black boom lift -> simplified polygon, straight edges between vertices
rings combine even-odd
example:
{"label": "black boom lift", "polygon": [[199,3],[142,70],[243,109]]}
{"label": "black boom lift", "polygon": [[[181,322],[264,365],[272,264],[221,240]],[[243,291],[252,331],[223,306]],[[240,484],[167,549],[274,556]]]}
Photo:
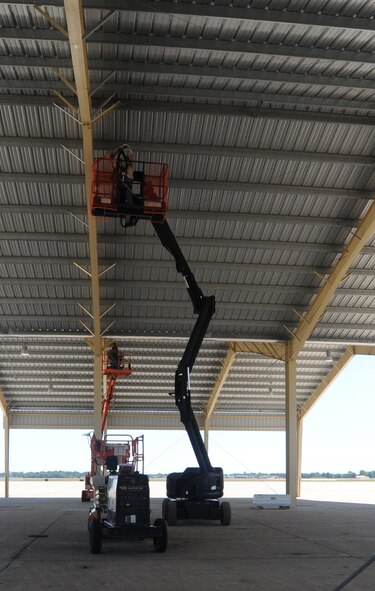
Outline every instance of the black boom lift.
{"label": "black boom lift", "polygon": [[215,309],[215,296],[204,296],[166,220],[168,196],[168,171],[167,164],[133,161],[129,146],[123,145],[113,153],[94,160],[91,210],[93,215],[119,217],[124,227],[134,226],[140,219],[148,219],[152,224],[162,244],[175,259],[177,272],[182,274],[185,280],[188,293],[193,305],[194,313],[198,315],[196,322],[175,374],[175,401],[180,413],[180,419],[186,430],[199,466],[188,468],[183,473],[170,473],[167,478],[167,498],[163,502],[163,517],[169,525],[175,525],[179,519],[200,519],[219,520],[224,525],[229,525],[231,517],[230,503],[218,501],[223,495],[223,469],[212,466],[191,405],[190,375]]}
{"label": "black boom lift", "polygon": [[167,478],[167,498],[163,503],[163,516],[169,525],[175,525],[178,519],[220,519],[223,525],[229,525],[230,519],[230,505],[226,502],[220,503],[218,499],[223,496],[223,472],[221,468],[213,468],[201,435],[191,404],[190,376],[197,356],[215,310],[215,296],[204,296],[166,220],[160,224],[152,222],[155,230],[161,242],[174,258],[176,262],[176,270],[183,275],[194,310],[198,317],[182,357],[178,365],[175,375],[175,401],[180,413],[181,422],[184,424],[197,460],[199,468],[187,468],[184,472],[169,474]]}

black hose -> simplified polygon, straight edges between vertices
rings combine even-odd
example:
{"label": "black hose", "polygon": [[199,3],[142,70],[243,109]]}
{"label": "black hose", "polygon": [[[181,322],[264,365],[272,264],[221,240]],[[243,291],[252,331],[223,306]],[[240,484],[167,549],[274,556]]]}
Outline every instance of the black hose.
{"label": "black hose", "polygon": [[333,591],[339,591],[342,589],[355,578],[369,566],[375,561],[375,555],[373,555],[346,579],[336,587],[335,587]]}

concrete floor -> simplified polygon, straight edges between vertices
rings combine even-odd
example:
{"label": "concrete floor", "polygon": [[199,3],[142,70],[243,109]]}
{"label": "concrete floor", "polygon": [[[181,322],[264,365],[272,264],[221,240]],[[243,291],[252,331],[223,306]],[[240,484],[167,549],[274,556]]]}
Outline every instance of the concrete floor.
{"label": "concrete floor", "polygon": [[[119,543],[105,542],[101,555],[91,555],[88,549],[87,516],[89,506],[75,499],[48,499],[13,498],[0,500],[0,590],[9,591],[79,590],[174,591],[318,591],[373,591],[375,587],[375,563],[371,561],[375,554],[375,509],[372,505],[310,501],[299,501],[296,510],[260,509],[253,508],[249,499],[228,499],[232,506],[232,524],[225,528],[217,522],[184,522],[168,529],[169,543],[165,554],[154,553],[151,541]],[[161,499],[152,499],[152,518],[161,517]],[[371,563],[348,582],[342,585],[370,560]]]}

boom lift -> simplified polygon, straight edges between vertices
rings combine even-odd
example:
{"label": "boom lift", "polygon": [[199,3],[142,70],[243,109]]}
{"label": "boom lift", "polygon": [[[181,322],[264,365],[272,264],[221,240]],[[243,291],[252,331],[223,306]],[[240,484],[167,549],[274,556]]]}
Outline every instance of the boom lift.
{"label": "boom lift", "polygon": [[[122,361],[122,355],[116,360],[115,367],[110,367],[110,362],[106,353],[103,353],[102,360],[103,369],[102,373],[108,377],[106,393],[102,401],[101,410],[101,431],[102,435],[100,440],[96,439],[95,434],[87,434],[90,436],[91,468],[90,472],[85,477],[85,489],[82,490],[81,498],[82,502],[89,501],[94,498],[94,493],[93,478],[100,472],[105,471],[107,458],[115,454],[119,456],[119,463],[129,462],[130,456],[130,450],[125,442],[123,450],[119,441],[115,451],[113,442],[109,443],[105,435],[110,405],[114,398],[117,379],[122,376],[130,376],[132,373],[130,361],[127,369],[124,367]],[[132,446],[132,450],[136,456],[137,439]],[[138,469],[136,465],[135,469]]]}
{"label": "boom lift", "polygon": [[164,519],[156,519],[153,525],[150,524],[150,501],[148,476],[143,474],[144,459],[143,446],[143,435],[135,438],[129,435],[106,435],[108,415],[114,396],[117,377],[132,375],[131,364],[126,368],[122,365],[123,357],[119,357],[117,362],[109,366],[107,355],[103,355],[103,374],[108,376],[108,385],[101,409],[102,420],[101,429],[101,439],[97,439],[93,433],[90,440],[91,456],[91,468],[90,483],[82,493],[82,500],[93,498],[93,506],[90,510],[88,520],[89,542],[90,551],[95,554],[100,553],[103,540],[142,540],[146,538],[152,538],[155,551],[164,552],[167,546],[167,531]]}
{"label": "boom lift", "polygon": [[175,401],[180,413],[180,419],[186,430],[198,463],[198,468],[187,468],[184,472],[169,474],[167,478],[167,498],[163,502],[163,516],[169,525],[175,525],[178,519],[201,519],[220,520],[223,525],[229,525],[231,517],[230,503],[218,501],[223,495],[223,468],[212,467],[191,404],[190,378],[195,361],[215,310],[215,296],[204,296],[166,220],[168,196],[168,169],[166,164],[132,161],[130,146],[123,145],[113,153],[94,160],[91,210],[93,215],[107,217],[119,217],[124,227],[134,226],[141,218],[151,222],[161,243],[175,259],[177,272],[183,274],[194,311],[198,317],[182,357],[175,373],[175,386],[174,391]]}

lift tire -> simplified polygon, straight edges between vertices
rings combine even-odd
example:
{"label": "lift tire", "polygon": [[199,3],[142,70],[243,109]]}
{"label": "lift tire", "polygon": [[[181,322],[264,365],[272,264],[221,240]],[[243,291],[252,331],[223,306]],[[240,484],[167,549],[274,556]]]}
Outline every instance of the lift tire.
{"label": "lift tire", "polygon": [[101,552],[102,542],[102,537],[101,524],[98,519],[91,519],[88,526],[89,532],[89,546],[91,554],[98,554]]}
{"label": "lift tire", "polygon": [[227,526],[230,525],[231,519],[231,507],[229,503],[225,501],[221,503],[220,508],[220,521],[223,526]]}
{"label": "lift tire", "polygon": [[161,537],[153,537],[153,544],[155,552],[162,553],[166,551],[168,542],[168,534],[166,524],[164,519],[155,519],[154,526],[161,528]]}
{"label": "lift tire", "polygon": [[167,519],[168,510],[168,506],[170,502],[170,499],[166,498],[165,498],[162,503],[162,517],[163,519]]}
{"label": "lift tire", "polygon": [[171,526],[175,526],[177,523],[177,503],[170,500],[166,506],[166,520],[168,525]]}

